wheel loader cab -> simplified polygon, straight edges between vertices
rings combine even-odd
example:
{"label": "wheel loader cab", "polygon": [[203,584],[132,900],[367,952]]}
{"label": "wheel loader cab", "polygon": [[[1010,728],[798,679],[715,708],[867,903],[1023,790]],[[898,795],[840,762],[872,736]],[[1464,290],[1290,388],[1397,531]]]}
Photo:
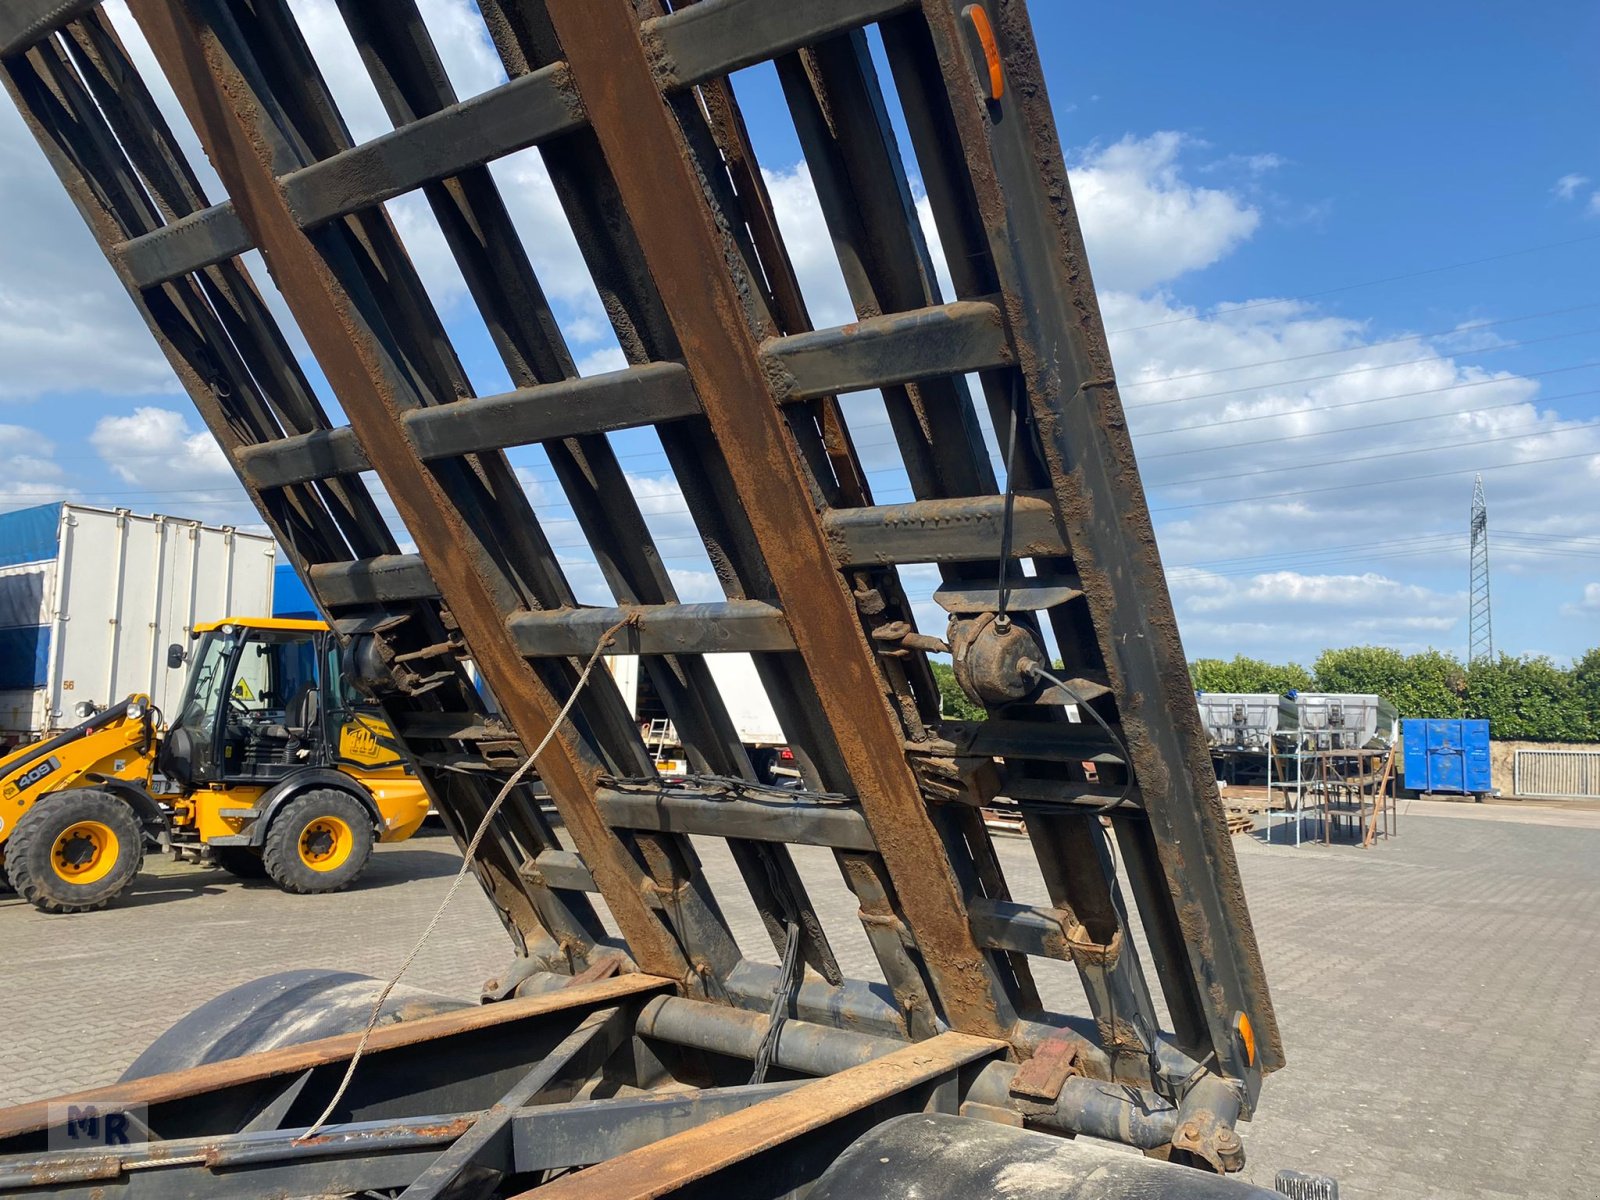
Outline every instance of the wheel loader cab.
{"label": "wheel loader cab", "polygon": [[322,731],[316,695],[319,683],[318,660],[326,636],[316,629],[264,628],[230,623],[201,632],[191,658],[192,666],[177,713],[172,715],[160,765],[165,774],[188,789],[223,783],[275,782],[298,767],[324,762]]}
{"label": "wheel loader cab", "polygon": [[190,657],[191,669],[178,710],[171,718],[160,761],[162,772],[187,790],[220,784],[269,786],[304,768],[347,765],[366,771],[400,766],[401,758],[383,736],[386,732],[373,708],[343,684],[336,644],[321,623],[277,620],[262,624],[228,623],[200,631]]}

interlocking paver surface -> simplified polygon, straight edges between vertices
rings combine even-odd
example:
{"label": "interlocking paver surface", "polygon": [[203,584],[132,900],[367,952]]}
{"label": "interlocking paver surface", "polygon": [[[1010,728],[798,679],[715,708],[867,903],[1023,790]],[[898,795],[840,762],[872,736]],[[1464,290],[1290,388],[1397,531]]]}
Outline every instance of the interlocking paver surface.
{"label": "interlocking paver surface", "polygon": [[[1261,1113],[1245,1131],[1250,1177],[1267,1184],[1279,1166],[1325,1171],[1341,1178],[1346,1198],[1587,1200],[1600,1195],[1600,812],[1412,804],[1395,839],[1370,851],[1236,841],[1291,1064],[1268,1081]],[[0,1105],[108,1082],[182,1013],[235,984],[288,967],[325,966],[382,975],[393,969],[433,910],[459,860],[449,839],[435,834],[381,850],[357,890],[326,897],[293,897],[213,871],[154,859],[132,894],[113,910],[75,917],[45,917],[8,895],[0,895],[0,984],[9,1016],[0,1046]],[[511,946],[479,892],[468,886],[406,978],[412,984],[467,997],[507,962]],[[796,855],[846,970],[870,976],[874,964],[828,855],[800,849]],[[1042,898],[1025,842],[1001,840],[1000,854],[1019,899]],[[700,843],[718,892],[731,897],[737,880],[722,848]],[[771,945],[731,901],[726,904],[746,951],[773,960]],[[1041,988],[1076,1004],[1077,982],[1066,972],[1041,974]]]}

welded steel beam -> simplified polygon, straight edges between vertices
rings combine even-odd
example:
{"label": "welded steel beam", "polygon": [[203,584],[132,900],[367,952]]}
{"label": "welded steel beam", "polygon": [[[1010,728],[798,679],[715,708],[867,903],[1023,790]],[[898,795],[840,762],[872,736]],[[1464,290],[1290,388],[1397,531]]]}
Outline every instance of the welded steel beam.
{"label": "welded steel beam", "polygon": [[[420,459],[433,460],[536,443],[542,441],[644,426],[694,415],[700,410],[686,373],[677,365],[664,363],[582,378],[567,379],[501,394],[411,411],[401,419]],[[345,426],[242,448],[235,455],[241,472],[258,487],[274,487],[360,472],[370,468],[353,430]]]}
{"label": "welded steel beam", "polygon": [[973,1064],[1004,1054],[1004,1043],[956,1033],[946,1033],[806,1085],[782,1095],[612,1159],[577,1174],[518,1195],[517,1200],[641,1200],[667,1195],[691,1183],[703,1182],[781,1145],[798,1154],[804,1137],[870,1107],[891,1105],[909,1095],[918,1097],[912,1108],[921,1109],[925,1090]]}
{"label": "welded steel beam", "polygon": [[853,324],[768,340],[760,348],[776,400],[789,402],[964,373],[1010,364],[1011,353],[999,308],[989,301],[967,301],[864,319]]}
{"label": "welded steel beam", "polygon": [[[432,573],[482,672],[525,746],[538,745],[555,721],[562,702],[547,678],[531,669],[504,623],[504,613],[519,605],[518,586],[500,557],[518,551],[514,539],[537,534],[536,527],[505,528],[506,505],[527,503],[503,462],[480,461],[443,474],[420,463],[412,452],[400,415],[427,402],[401,358],[423,350],[402,330],[399,337],[374,321],[394,322],[396,314],[375,314],[351,273],[360,268],[332,269],[323,252],[356,256],[382,249],[381,244],[313,242],[300,227],[276,177],[295,164],[260,96],[252,70],[234,56],[249,53],[223,14],[205,0],[135,0],[131,7],[262,253],[358,437]],[[645,905],[646,871],[598,816],[592,791],[603,765],[571,722],[556,730],[539,764],[540,774],[589,867],[605,890],[611,910],[640,966],[702,988],[704,984],[663,917]],[[494,522],[464,513],[447,480],[482,504],[478,470],[490,476],[500,505]],[[702,946],[716,935],[710,924],[700,934]],[[385,226],[368,231],[382,242]]]}
{"label": "welded steel beam", "polygon": [[[573,97],[560,64],[552,63],[367,142],[284,174],[281,181],[295,222],[308,231],[344,215],[370,208],[423,186],[573,131],[584,123],[582,108]],[[650,22],[668,87],[684,88],[798,45],[908,7],[911,0],[829,0],[826,4],[775,9],[745,0],[705,0],[700,5]],[[253,234],[229,201],[200,211],[121,244],[114,253],[138,288],[149,288],[244,253],[254,246]],[[0,42],[0,53],[10,53],[47,33],[63,0],[25,0],[32,7],[52,9],[48,16],[18,12],[10,41]],[[750,13],[763,7],[770,41],[751,41]],[[71,0],[70,9],[87,9],[100,0]]]}
{"label": "welded steel beam", "polygon": [[102,0],[7,0],[6,4],[0,7],[0,59],[21,53],[62,27],[97,6]]}
{"label": "welded steel beam", "polygon": [[897,719],[884,700],[882,679],[846,583],[828,564],[830,552],[793,446],[767,382],[755,334],[747,320],[736,283],[728,274],[728,249],[711,213],[682,130],[658,88],[630,5],[553,0],[547,10],[584,106],[630,216],[642,254],[662,287],[662,301],[750,522],[764,549],[782,608],[808,614],[793,630],[822,705],[858,789],[862,807],[953,1028],[1001,1035],[1014,1019],[1010,1000],[973,942],[957,880],[926,811],[915,776],[902,756],[884,753],[902,739]]}
{"label": "welded steel beam", "polygon": [[890,52],[903,60],[896,72],[936,70],[943,78],[943,108],[966,159],[965,177],[986,250],[1028,378],[1027,397],[1060,523],[1072,544],[1138,779],[1143,779],[1148,820],[1126,836],[1148,838],[1165,871],[1167,901],[1180,915],[1192,984],[1167,994],[1204,1020],[1205,1043],[1188,1047],[1197,1058],[1213,1050],[1223,1071],[1258,1088],[1260,1068],[1246,1060],[1232,1029],[1239,1012],[1251,1016],[1267,1068],[1281,1064],[1281,1045],[1203,730],[1194,706],[1175,703],[1191,687],[1177,625],[1125,419],[1041,68],[1027,20],[998,21],[998,46],[1007,82],[1001,101],[984,100],[962,0],[939,0],[924,5],[929,54],[913,66],[904,46]]}
{"label": "welded steel beam", "polygon": [[[349,1060],[362,1037],[353,1032],[74,1093],[64,1096],[0,1109],[0,1142],[47,1129],[66,1120],[65,1109],[55,1105],[71,1103],[98,1105],[103,1111],[130,1107],[149,1108],[187,1101]],[[365,1055],[374,1056],[525,1021],[535,1021],[559,1014],[670,988],[672,981],[641,974],[630,974],[529,997],[378,1026],[367,1039]]]}
{"label": "welded steel beam", "polygon": [[753,599],[695,604],[639,605],[533,611],[514,614],[507,622],[523,654],[538,657],[585,656],[593,651],[602,633],[622,622],[630,622],[615,634],[605,653],[642,655],[782,652],[794,649],[794,639],[783,613],[773,606]]}
{"label": "welded steel beam", "polygon": [[514,1171],[515,1159],[505,1153],[511,1142],[510,1128],[518,1111],[531,1104],[581,1061],[580,1078],[598,1069],[628,1034],[624,1010],[614,1006],[590,1014],[475,1121],[472,1126],[412,1181],[402,1194],[402,1200],[432,1200],[455,1193],[459,1181],[469,1177],[476,1188]]}
{"label": "welded steel beam", "polygon": [[400,601],[437,598],[440,593],[422,559],[415,554],[392,554],[367,559],[315,564],[308,569],[308,576],[316,596],[327,607],[379,605]]}
{"label": "welded steel beam", "polygon": [[779,793],[762,791],[713,796],[677,788],[600,791],[601,812],[612,826],[833,847],[837,849],[870,852],[876,849],[869,829],[858,808],[842,804],[783,798]]}
{"label": "welded steel beam", "polygon": [[[993,561],[1001,543],[1006,501],[1000,496],[979,496],[832,510],[823,515],[822,523],[832,557],[840,566]],[[1013,555],[1019,558],[1065,554],[1067,548],[1048,497],[1037,493],[1024,493],[1014,497],[1013,526]]]}

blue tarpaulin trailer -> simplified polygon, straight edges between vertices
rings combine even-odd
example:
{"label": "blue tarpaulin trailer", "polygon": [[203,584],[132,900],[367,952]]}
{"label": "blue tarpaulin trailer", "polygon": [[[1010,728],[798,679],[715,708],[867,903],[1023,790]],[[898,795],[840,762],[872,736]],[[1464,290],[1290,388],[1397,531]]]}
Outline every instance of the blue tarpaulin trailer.
{"label": "blue tarpaulin trailer", "polygon": [[1407,788],[1424,793],[1485,795],[1492,790],[1489,745],[1489,722],[1485,720],[1455,719],[1407,719],[1402,722],[1404,780]]}

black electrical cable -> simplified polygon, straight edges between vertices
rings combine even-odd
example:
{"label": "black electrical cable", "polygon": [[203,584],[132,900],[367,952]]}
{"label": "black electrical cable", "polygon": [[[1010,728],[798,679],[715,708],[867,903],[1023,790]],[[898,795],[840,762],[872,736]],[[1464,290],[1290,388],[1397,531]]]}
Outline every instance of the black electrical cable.
{"label": "black electrical cable", "polygon": [[659,776],[601,777],[600,782],[611,789],[637,794],[661,794],[674,791],[704,794],[709,800],[748,796],[789,801],[803,801],[826,805],[853,804],[854,798],[846,794],[776,786],[731,776],[705,773],[692,773],[664,778]]}
{"label": "black electrical cable", "polygon": [[1083,815],[1094,816],[1104,815],[1120,807],[1127,799],[1132,788],[1131,759],[1125,742],[1104,718],[1067,683],[1037,663],[1032,663],[1026,668],[1028,674],[1049,682],[1060,688],[1070,696],[1081,711],[1086,711],[1114,743],[1123,762],[1126,779],[1121,793],[1114,799],[1098,807],[1085,809],[1075,808],[1070,811]]}
{"label": "black electrical cable", "polygon": [[787,933],[780,976],[775,985],[772,1005],[769,1010],[769,1025],[761,1040],[755,1058],[753,1071],[749,1081],[751,1085],[763,1083],[776,1053],[781,1029],[799,986],[803,973],[800,951],[801,937],[801,923],[797,916],[786,917]]}
{"label": "black electrical cable", "polygon": [[1009,432],[1005,468],[1005,484],[1000,555],[997,588],[996,627],[1004,631],[1011,624],[1007,609],[1009,598],[1011,557],[1013,541],[1016,455],[1022,413],[1019,403],[1021,372],[1014,373],[1011,392]]}

